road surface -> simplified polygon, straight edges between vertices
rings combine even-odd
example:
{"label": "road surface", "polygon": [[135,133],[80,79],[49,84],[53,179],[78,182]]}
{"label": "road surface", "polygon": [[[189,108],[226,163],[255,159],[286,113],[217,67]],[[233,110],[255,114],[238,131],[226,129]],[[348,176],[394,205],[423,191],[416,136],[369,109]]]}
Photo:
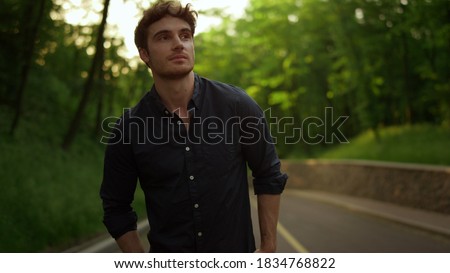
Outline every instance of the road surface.
{"label": "road surface", "polygon": [[[320,199],[312,198],[309,194],[302,191],[288,189],[283,192],[278,227],[278,252],[285,253],[304,252],[320,253],[450,253],[450,236],[409,225],[403,224],[354,209],[350,206],[344,205],[339,205],[335,202],[328,202],[331,197],[327,195]],[[77,250],[71,250],[71,252],[120,252],[112,239],[107,236],[93,244]],[[259,246],[259,232],[256,207],[256,198],[252,196],[252,208],[253,222],[257,244]],[[148,250],[148,243],[146,237],[148,226],[140,222],[142,239]],[[443,226],[450,228],[450,216],[440,215],[430,215],[443,219]],[[423,221],[427,221],[432,218],[423,217]],[[390,205],[382,207],[387,211]]]}
{"label": "road surface", "polygon": [[[294,191],[287,190],[283,195],[279,222],[282,228],[290,233],[287,237],[279,230],[279,252],[297,252],[330,253],[427,253],[450,252],[450,238],[374,216],[327,203],[322,202],[296,195]],[[296,245],[301,245],[303,249],[292,247]]]}

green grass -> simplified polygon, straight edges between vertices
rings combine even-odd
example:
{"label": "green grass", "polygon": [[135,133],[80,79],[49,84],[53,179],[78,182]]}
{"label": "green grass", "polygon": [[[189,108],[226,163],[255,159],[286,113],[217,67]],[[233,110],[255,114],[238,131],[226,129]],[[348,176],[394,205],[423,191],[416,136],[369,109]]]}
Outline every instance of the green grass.
{"label": "green grass", "polygon": [[86,147],[86,153],[78,149],[74,152],[66,153],[55,147],[34,141],[16,140],[0,144],[0,148],[6,156],[0,162],[4,191],[0,203],[2,219],[2,231],[0,235],[1,251],[14,252],[29,252],[44,251],[67,244],[86,234],[100,232],[98,228],[101,217],[100,204],[96,190],[99,186],[101,165],[99,148]]}
{"label": "green grass", "polygon": [[[0,143],[2,154],[0,161],[0,169],[2,184],[0,207],[1,222],[0,229],[0,252],[49,252],[62,250],[78,242],[107,231],[102,223],[102,208],[99,192],[103,167],[103,146],[93,141],[78,141],[69,152],[62,151],[59,147],[36,139],[14,139],[8,138]],[[143,200],[138,198],[139,207],[141,212],[143,207]]]}
{"label": "green grass", "polygon": [[439,165],[450,165],[450,128],[441,127],[429,125],[415,125],[413,126],[403,126],[383,128],[379,130],[380,138],[381,139],[377,140],[373,131],[366,132],[351,140],[349,144],[341,144],[336,147],[321,153],[318,158],[323,159],[357,159],[412,163]]}

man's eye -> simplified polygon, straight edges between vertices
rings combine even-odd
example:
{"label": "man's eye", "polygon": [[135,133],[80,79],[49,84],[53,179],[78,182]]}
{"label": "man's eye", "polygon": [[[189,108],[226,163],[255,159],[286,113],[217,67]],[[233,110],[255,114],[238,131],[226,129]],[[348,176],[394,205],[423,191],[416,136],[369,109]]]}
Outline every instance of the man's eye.
{"label": "man's eye", "polygon": [[179,37],[183,40],[188,40],[192,37],[188,34],[183,34]]}

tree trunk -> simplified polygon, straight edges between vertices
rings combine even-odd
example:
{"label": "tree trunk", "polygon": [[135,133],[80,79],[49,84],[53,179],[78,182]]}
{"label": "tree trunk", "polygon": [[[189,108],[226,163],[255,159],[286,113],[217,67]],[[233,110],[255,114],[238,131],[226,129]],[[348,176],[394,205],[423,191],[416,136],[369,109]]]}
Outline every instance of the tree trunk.
{"label": "tree trunk", "polygon": [[[23,25],[22,30],[23,34],[23,56],[21,65],[20,80],[19,86],[17,90],[17,96],[15,104],[15,113],[10,129],[10,134],[14,135],[19,123],[20,117],[22,116],[23,100],[25,90],[27,83],[32,61],[38,30],[44,14],[45,8],[45,0],[41,0],[37,5],[33,2],[29,2],[24,13]],[[34,16],[32,16],[34,12],[33,8],[37,7],[37,15],[35,21],[27,21]]]}
{"label": "tree trunk", "polygon": [[104,30],[105,30],[110,0],[105,0],[101,23],[98,31],[96,45],[96,51],[91,66],[88,77],[85,83],[82,97],[74,117],[66,134],[63,141],[62,148],[66,150],[70,147],[80,126],[84,112],[86,108],[89,98],[91,92],[92,92],[94,80],[98,69],[102,69],[102,65],[101,63],[102,59],[101,57],[104,40]]}
{"label": "tree trunk", "polygon": [[[105,86],[104,81],[104,73],[103,66],[101,66],[99,71],[98,80],[98,95],[96,119],[96,125],[94,133],[95,137],[96,136],[100,135],[102,126],[103,107],[104,95],[105,89],[104,91]],[[101,48],[101,63],[103,64],[105,59],[104,48]]]}

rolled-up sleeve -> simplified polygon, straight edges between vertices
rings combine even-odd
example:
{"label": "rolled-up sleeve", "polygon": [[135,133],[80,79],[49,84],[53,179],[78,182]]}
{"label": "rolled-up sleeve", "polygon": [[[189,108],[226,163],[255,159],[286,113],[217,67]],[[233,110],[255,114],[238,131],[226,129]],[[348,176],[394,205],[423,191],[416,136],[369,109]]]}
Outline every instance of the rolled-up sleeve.
{"label": "rolled-up sleeve", "polygon": [[105,152],[103,178],[100,190],[100,194],[103,204],[103,222],[112,237],[117,238],[129,231],[136,230],[137,216],[132,207],[132,204],[137,184],[137,168],[133,156],[131,145],[128,141],[128,131],[124,129],[127,126],[124,126],[125,121],[121,118],[116,124],[115,128],[109,133],[110,139]]}
{"label": "rolled-up sleeve", "polygon": [[263,112],[253,99],[246,95],[242,96],[238,104],[238,109],[241,119],[241,134],[240,141],[245,159],[249,167],[252,172],[254,193],[257,194],[281,194],[283,191],[287,182],[288,176],[280,171],[281,163],[278,157],[275,146],[271,137],[269,127],[264,116]]}

